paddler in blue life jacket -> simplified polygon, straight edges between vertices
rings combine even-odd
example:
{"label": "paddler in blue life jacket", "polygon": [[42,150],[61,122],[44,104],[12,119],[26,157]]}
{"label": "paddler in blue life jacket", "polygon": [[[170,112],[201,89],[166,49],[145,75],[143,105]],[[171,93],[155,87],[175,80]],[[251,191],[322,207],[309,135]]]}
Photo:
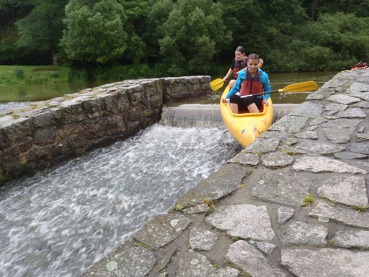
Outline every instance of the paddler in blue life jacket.
{"label": "paddler in blue life jacket", "polygon": [[251,113],[258,113],[263,104],[269,105],[268,100],[270,96],[269,94],[262,95],[256,96],[252,96],[252,94],[258,94],[263,92],[267,92],[271,91],[270,81],[267,73],[259,68],[260,61],[258,54],[250,54],[247,58],[247,67],[244,69],[238,72],[238,77],[234,85],[224,99],[223,97],[222,102],[226,103],[229,99],[231,111],[237,114],[239,110],[244,112],[246,109]]}

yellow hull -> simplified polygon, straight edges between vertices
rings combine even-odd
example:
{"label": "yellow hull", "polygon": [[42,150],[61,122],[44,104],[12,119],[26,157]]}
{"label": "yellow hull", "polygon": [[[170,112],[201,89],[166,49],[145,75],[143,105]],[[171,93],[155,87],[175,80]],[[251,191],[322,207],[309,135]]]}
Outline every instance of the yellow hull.
{"label": "yellow hull", "polygon": [[[268,99],[269,104],[268,106],[264,105],[263,112],[259,113],[253,113],[235,114],[231,111],[228,103],[222,103],[220,100],[220,108],[224,124],[225,124],[228,130],[231,134],[241,145],[245,147],[252,143],[259,136],[264,132],[271,126],[273,119],[273,106],[271,98]],[[225,97],[229,91],[229,86],[227,86],[222,95],[221,99],[225,98]]]}

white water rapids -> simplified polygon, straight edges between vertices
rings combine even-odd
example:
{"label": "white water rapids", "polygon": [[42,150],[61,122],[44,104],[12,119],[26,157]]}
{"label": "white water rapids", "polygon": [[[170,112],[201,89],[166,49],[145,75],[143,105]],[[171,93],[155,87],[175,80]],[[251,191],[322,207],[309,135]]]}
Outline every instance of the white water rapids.
{"label": "white water rapids", "polygon": [[154,215],[165,213],[173,206],[178,198],[217,169],[240,150],[238,146],[225,130],[214,128],[188,128],[170,127],[157,124],[148,128],[135,137],[95,151],[48,171],[42,172],[33,177],[10,182],[0,190],[0,276],[8,277],[27,276],[43,277],[58,276],[78,276],[97,261],[127,240]]}

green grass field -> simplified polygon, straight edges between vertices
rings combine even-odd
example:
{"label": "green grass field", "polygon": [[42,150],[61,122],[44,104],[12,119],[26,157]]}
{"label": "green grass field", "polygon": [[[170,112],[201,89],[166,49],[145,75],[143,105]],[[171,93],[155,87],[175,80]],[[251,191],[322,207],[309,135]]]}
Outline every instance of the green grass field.
{"label": "green grass field", "polygon": [[1,66],[0,64],[0,84],[10,85],[15,84],[28,84],[41,83],[45,83],[68,82],[68,67],[62,66]]}

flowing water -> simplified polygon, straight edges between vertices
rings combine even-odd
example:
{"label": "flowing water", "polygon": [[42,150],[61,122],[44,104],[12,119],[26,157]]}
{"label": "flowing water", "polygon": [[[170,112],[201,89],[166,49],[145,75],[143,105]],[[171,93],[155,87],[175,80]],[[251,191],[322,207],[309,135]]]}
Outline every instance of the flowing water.
{"label": "flowing water", "polygon": [[148,128],[135,137],[92,152],[47,172],[42,172],[33,177],[11,182],[0,193],[0,276],[46,276],[78,276],[87,268],[130,238],[152,216],[167,212],[175,203],[178,198],[217,169],[240,150],[238,144],[223,130],[215,128],[187,128],[171,127],[158,124]]}

